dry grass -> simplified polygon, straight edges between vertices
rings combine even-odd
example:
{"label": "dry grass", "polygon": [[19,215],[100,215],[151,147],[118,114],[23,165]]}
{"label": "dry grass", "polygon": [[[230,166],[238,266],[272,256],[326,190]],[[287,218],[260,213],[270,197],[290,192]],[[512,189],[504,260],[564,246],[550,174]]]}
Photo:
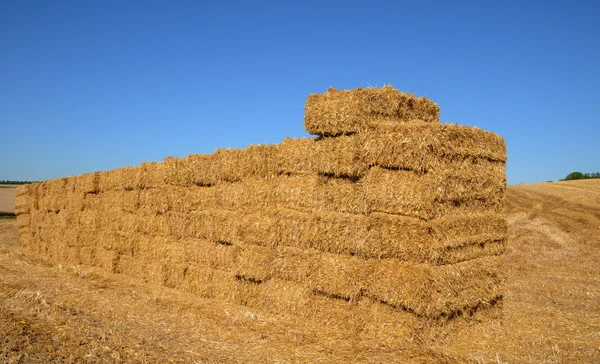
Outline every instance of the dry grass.
{"label": "dry grass", "polygon": [[100,361],[157,362],[271,362],[275,361],[328,362],[425,362],[522,363],[597,362],[600,358],[600,216],[600,180],[514,186],[508,188],[508,215],[510,235],[505,266],[508,274],[502,315],[495,318],[485,317],[484,322],[456,320],[429,335],[415,335],[405,346],[393,340],[394,335],[403,335],[402,327],[382,323],[353,329],[327,326],[298,314],[270,314],[265,311],[209,299],[165,287],[147,284],[120,274],[103,274],[99,269],[48,264],[25,257],[17,244],[17,230],[15,221],[0,221],[0,361],[45,362]]}

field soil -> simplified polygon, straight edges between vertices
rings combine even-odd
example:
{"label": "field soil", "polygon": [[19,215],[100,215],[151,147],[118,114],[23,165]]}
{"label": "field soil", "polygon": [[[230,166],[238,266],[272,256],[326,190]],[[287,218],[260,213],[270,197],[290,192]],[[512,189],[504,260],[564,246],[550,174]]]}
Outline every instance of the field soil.
{"label": "field soil", "polygon": [[474,324],[459,320],[447,330],[452,334],[418,338],[407,348],[390,346],[375,340],[358,339],[291,316],[278,316],[219,301],[202,299],[167,288],[148,285],[121,275],[103,275],[91,268],[52,265],[23,256],[18,245],[18,235],[15,220],[0,220],[0,362],[193,362],[202,363],[225,362],[350,362],[547,363],[600,363],[600,180],[579,181],[510,186],[508,190],[507,212],[510,236],[506,262],[508,277],[502,315]]}
{"label": "field soil", "polygon": [[6,212],[13,213],[14,211],[15,191],[17,186],[13,185],[6,185],[0,184],[0,212]]}

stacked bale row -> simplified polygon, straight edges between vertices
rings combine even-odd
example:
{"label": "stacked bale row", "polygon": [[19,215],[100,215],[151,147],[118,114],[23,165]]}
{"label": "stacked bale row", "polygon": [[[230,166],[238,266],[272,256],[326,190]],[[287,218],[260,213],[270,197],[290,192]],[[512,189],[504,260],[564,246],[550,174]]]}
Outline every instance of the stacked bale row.
{"label": "stacked bale row", "polygon": [[502,273],[498,262],[506,246],[506,222],[501,214],[505,191],[505,147],[502,138],[482,130],[439,123],[437,105],[423,98],[417,98],[387,87],[381,89],[331,90],[321,95],[311,95],[307,103],[305,122],[308,131],[319,136],[315,139],[286,139],[280,145],[254,146],[241,150],[220,150],[210,155],[191,155],[187,158],[168,158],[164,161],[23,186],[17,192],[16,204],[21,244],[27,253],[59,263],[91,265],[213,298],[223,299],[276,312],[287,312],[360,327],[413,327],[419,320],[453,316],[495,303],[501,295]]}

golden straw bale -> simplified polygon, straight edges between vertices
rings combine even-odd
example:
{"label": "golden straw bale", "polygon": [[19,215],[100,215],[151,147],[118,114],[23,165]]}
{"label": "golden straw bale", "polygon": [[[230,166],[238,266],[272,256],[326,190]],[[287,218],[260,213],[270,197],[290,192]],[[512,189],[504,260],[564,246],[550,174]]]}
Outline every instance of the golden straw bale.
{"label": "golden straw bale", "polygon": [[34,187],[30,184],[23,184],[16,188],[15,192],[14,211],[16,215],[27,214],[31,212],[33,203],[32,198],[33,200],[33,193],[32,191]]}
{"label": "golden straw bale", "polygon": [[101,224],[99,221],[99,217],[103,214],[99,214],[96,210],[92,209],[87,209],[82,211],[81,211],[79,215],[78,228],[81,229],[95,230],[99,228]]}
{"label": "golden straw bale", "polygon": [[193,184],[191,175],[190,158],[167,157],[164,161],[163,169],[164,173],[164,180],[166,184],[176,186],[190,186]]}
{"label": "golden straw bale", "polygon": [[475,176],[458,171],[454,171],[439,175],[429,173],[425,174],[418,174],[411,171],[398,171],[375,167],[374,166],[360,183],[367,192],[369,210],[373,212],[381,212],[418,217],[427,220],[437,218],[456,209],[479,209],[495,211],[499,211],[503,208],[506,186],[505,174],[488,173],[481,171],[480,175]]}
{"label": "golden straw bale", "polygon": [[392,259],[376,260],[366,260],[356,257],[283,247],[249,247],[243,246],[240,258],[240,264],[236,266],[236,274],[251,281],[260,282],[265,281],[273,277],[303,283],[313,291],[337,297],[353,300],[363,294],[396,307],[414,312],[418,315],[436,317],[474,308],[481,304],[492,301],[501,295],[500,287],[502,276],[498,257],[485,257],[447,266],[434,266],[419,264],[411,264]]}
{"label": "golden straw bale", "polygon": [[[181,189],[177,187],[172,187],[170,188],[150,189],[146,189],[139,192],[139,206],[138,206],[140,213],[149,214],[157,214],[155,213],[163,214],[173,209],[172,200],[179,201],[183,201],[183,195],[179,193]],[[177,196],[173,198],[169,198],[169,195]]]}
{"label": "golden straw bale", "polygon": [[390,86],[379,88],[357,88],[353,90],[338,90],[331,88],[322,94],[312,94],[308,97],[305,108],[304,124],[307,131],[312,134],[332,136],[357,132],[363,129],[370,123],[382,118],[398,123],[413,120],[418,120],[435,123],[439,122],[439,106],[433,102],[423,97],[419,98],[407,93],[403,93]]}
{"label": "golden straw bale", "polygon": [[237,232],[239,242],[268,246],[282,245],[304,249],[313,249],[330,253],[356,255],[366,259],[373,258],[394,258],[409,262],[437,264],[448,264],[487,255],[496,255],[504,252],[507,236],[506,225],[503,215],[490,213],[460,213],[427,222],[416,218],[377,213],[366,216],[324,212],[316,212],[310,213],[286,209],[245,211],[239,214]]}
{"label": "golden straw bale", "polygon": [[382,260],[374,264],[374,273],[371,280],[366,283],[365,287],[367,295],[396,307],[404,308],[422,316],[432,317],[447,316],[462,312],[468,312],[481,305],[486,305],[502,296],[504,276],[503,270],[502,257],[492,256],[444,266],[414,265],[404,263],[393,260]]}
{"label": "golden straw bale", "polygon": [[92,266],[99,266],[98,262],[97,261],[96,253],[97,249],[94,247],[81,247],[79,250],[79,260],[80,258],[79,264],[83,265]]}
{"label": "golden straw bale", "polygon": [[439,264],[450,264],[483,256],[501,254],[505,249],[507,238],[507,228],[505,219],[502,214],[490,213],[457,213],[427,222],[410,217],[378,213],[373,213],[367,219],[367,231],[366,238],[356,254],[365,258],[394,258],[409,262]]}
{"label": "golden straw bale", "polygon": [[223,182],[209,188],[214,192],[213,207],[220,209],[231,210],[265,208],[274,207],[276,204],[274,192],[280,178],[261,178],[251,177],[242,181],[233,183]]}
{"label": "golden straw bale", "polygon": [[135,178],[137,189],[158,188],[165,186],[165,175],[164,171],[165,167],[165,164],[161,162],[143,162],[137,170],[137,174]]}
{"label": "golden straw bale", "polygon": [[[93,258],[93,265],[99,268],[103,271],[107,273],[112,273],[116,272],[119,263],[120,255],[117,251],[104,249],[102,248],[98,248],[93,250],[94,255]],[[83,254],[84,248],[82,248],[80,254]]]}
{"label": "golden straw bale", "polygon": [[387,342],[393,341],[398,345],[411,338],[414,329],[419,327],[419,318],[412,313],[396,309],[388,305],[381,304],[365,297],[354,301],[349,301],[315,293],[303,284],[277,279],[273,279],[259,284],[246,281],[238,281],[235,293],[234,302],[247,306],[281,314],[290,314],[302,320],[315,320],[323,325],[352,333],[361,337],[378,338]]}
{"label": "golden straw bale", "polygon": [[361,185],[346,179],[330,178],[318,175],[296,176],[281,175],[278,179],[274,191],[276,206],[280,208],[286,208],[307,211],[323,211],[342,212],[359,214],[363,214],[367,212],[367,199],[365,191]]}
{"label": "golden straw bale", "polygon": [[117,189],[122,190],[133,190],[138,188],[137,177],[140,172],[140,168],[133,166],[126,166],[118,170],[119,172],[117,175],[118,180],[118,184]]}
{"label": "golden straw bale", "polygon": [[487,161],[506,162],[506,146],[503,138],[493,133],[476,128],[451,124],[411,123],[400,125],[391,125],[385,122],[377,122],[368,128],[366,132],[355,137],[361,139],[360,144],[364,150],[366,162],[370,165],[376,165],[384,167],[428,171],[443,171],[453,166],[448,162],[464,160],[476,164],[482,164],[482,168],[490,168],[489,164],[483,163]]}
{"label": "golden straw bale", "polygon": [[92,173],[86,173],[76,178],[75,188],[74,192],[86,194],[94,194],[100,192],[99,186],[100,176],[100,172],[94,172]]}
{"label": "golden straw bale", "polygon": [[208,268],[192,264],[189,264],[185,270],[182,283],[179,285],[180,289],[193,293],[200,297],[225,300],[232,300],[237,287],[237,280],[233,279],[233,273],[215,269]]}
{"label": "golden straw bale", "polygon": [[29,213],[21,213],[16,215],[16,223],[19,230],[19,231],[24,230],[29,227],[30,227],[31,223],[31,214]]}
{"label": "golden straw bale", "polygon": [[278,210],[279,223],[278,225],[279,237],[279,242],[284,245],[304,249],[313,249],[326,252],[333,252],[341,254],[355,254],[359,249],[367,235],[366,225],[364,216],[348,214],[321,212],[308,213],[284,209]]}
{"label": "golden straw bale", "polygon": [[142,214],[139,212],[134,215],[134,221],[135,231],[145,235],[166,236],[170,235],[168,216],[165,214],[156,214],[152,213],[146,214]]}
{"label": "golden straw bale", "polygon": [[362,140],[354,135],[347,135],[349,136],[329,137],[316,139],[306,138],[295,139],[289,138],[285,138],[279,146],[278,163],[278,170],[280,174],[295,174],[300,175],[317,173],[339,177],[351,177],[362,176],[368,168],[364,155],[363,146],[359,144]]}
{"label": "golden straw bale", "polygon": [[231,271],[239,259],[240,251],[240,247],[233,245],[228,245],[220,244],[203,239],[188,238],[181,241],[180,243],[184,251],[184,262],[198,266]]}

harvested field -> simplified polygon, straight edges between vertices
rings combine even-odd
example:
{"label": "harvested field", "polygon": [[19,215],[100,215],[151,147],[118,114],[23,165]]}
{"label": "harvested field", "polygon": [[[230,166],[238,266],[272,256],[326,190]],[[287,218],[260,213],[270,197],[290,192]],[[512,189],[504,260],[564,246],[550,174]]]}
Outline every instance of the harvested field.
{"label": "harvested field", "polygon": [[[412,316],[398,316],[395,322],[383,321],[386,308],[363,301],[361,310],[349,309],[354,303],[340,300],[333,307],[330,300],[314,295],[311,301],[302,300],[306,292],[299,286],[281,286],[275,281],[266,287],[243,281],[236,282],[236,292],[241,292],[247,301],[262,299],[247,306],[220,300],[202,298],[198,293],[211,287],[191,287],[188,291],[147,283],[124,274],[107,273],[101,268],[49,263],[25,256],[18,245],[17,221],[0,221],[0,361],[47,362],[87,361],[208,362],[322,361],[333,362],[428,362],[591,363],[600,361],[600,274],[600,214],[600,180],[588,180],[508,187],[507,209],[509,236],[504,267],[507,275],[501,315],[466,321],[453,321],[436,333],[416,334],[410,344],[398,344]],[[193,252],[187,258],[217,270],[233,258],[223,251],[236,246],[217,245],[222,252],[209,256],[214,243],[196,239]],[[304,306],[277,300],[277,292],[284,289]],[[320,309],[314,320],[302,313],[315,308]],[[334,322],[324,325],[317,317],[328,317]],[[210,277],[200,269],[189,274]]]}
{"label": "harvested field", "polygon": [[0,185],[0,213],[4,212],[5,213],[14,213],[15,192],[16,186],[14,185]]}

